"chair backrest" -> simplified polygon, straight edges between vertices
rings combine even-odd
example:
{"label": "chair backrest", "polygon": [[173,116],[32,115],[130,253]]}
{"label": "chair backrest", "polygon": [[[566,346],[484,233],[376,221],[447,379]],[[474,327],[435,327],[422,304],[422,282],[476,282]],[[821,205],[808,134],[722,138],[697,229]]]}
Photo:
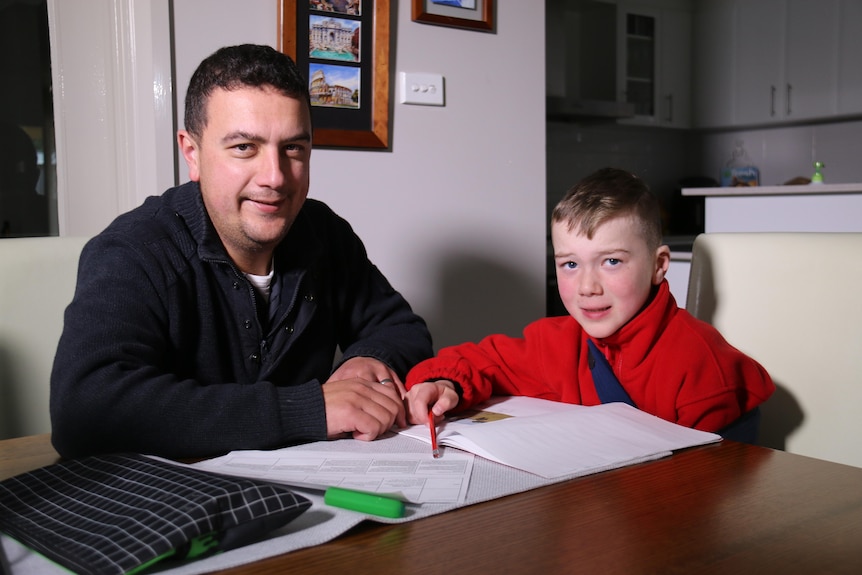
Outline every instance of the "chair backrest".
{"label": "chair backrest", "polygon": [[0,439],[50,432],[49,401],[50,375],[58,341],[62,330],[64,309],[71,301],[74,293],[79,255],[88,238],[72,237],[40,237],[36,238],[0,238]]}
{"label": "chair backrest", "polygon": [[694,244],[686,308],[695,316],[714,325],[730,343],[760,362],[774,379],[778,390],[762,407],[760,445],[862,467],[862,293],[862,233],[715,233],[698,235]]}

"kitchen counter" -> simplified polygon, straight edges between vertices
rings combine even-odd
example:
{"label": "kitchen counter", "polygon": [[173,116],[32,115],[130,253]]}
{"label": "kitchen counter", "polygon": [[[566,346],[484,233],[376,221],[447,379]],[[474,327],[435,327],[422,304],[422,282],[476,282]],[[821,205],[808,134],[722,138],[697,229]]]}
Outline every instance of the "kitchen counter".
{"label": "kitchen counter", "polygon": [[[704,196],[704,227],[706,233],[725,232],[862,232],[862,183],[783,186],[686,188],[682,189],[682,196]],[[671,246],[671,261],[668,277],[672,292],[680,305],[685,307],[691,255],[684,244],[689,238],[669,237],[665,239]]]}
{"label": "kitchen counter", "polygon": [[682,189],[682,196],[710,196],[721,197],[795,195],[849,194],[862,193],[862,183],[848,183],[844,184],[823,184],[767,186],[687,188]]}
{"label": "kitchen counter", "polygon": [[862,232],[862,183],[846,183],[791,186],[685,188],[681,192],[685,196],[704,196],[705,208],[704,228],[706,233],[723,232]]}

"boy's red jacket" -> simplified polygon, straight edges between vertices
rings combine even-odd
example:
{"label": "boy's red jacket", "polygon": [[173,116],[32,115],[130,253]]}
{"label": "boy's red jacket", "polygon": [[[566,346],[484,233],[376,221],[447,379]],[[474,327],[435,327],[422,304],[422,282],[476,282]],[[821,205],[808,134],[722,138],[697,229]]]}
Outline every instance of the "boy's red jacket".
{"label": "boy's red jacket", "polygon": [[[617,378],[639,409],[684,426],[715,432],[720,430],[770,397],[776,388],[769,375],[757,362],[730,345],[712,326],[695,318],[676,305],[665,280],[648,306],[612,336],[594,341],[607,358]],[[530,396],[576,404],[595,405],[600,403],[588,364],[587,334],[571,316],[538,319],[526,327],[520,339],[498,334],[489,336],[478,343],[466,343],[442,349],[436,357],[419,363],[409,372],[406,384],[408,389],[417,383],[437,379],[449,379],[461,385],[464,394],[458,409],[470,407],[494,395]]]}

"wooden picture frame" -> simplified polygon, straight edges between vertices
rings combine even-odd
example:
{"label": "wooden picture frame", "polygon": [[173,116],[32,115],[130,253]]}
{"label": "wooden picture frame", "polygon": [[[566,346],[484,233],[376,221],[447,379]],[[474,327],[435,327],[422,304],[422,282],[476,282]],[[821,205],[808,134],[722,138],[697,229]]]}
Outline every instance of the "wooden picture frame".
{"label": "wooden picture frame", "polygon": [[447,2],[440,0],[412,0],[412,20],[417,22],[489,32],[494,32],[494,0],[469,0],[469,6],[458,6],[456,2]]}
{"label": "wooden picture frame", "polygon": [[390,0],[280,0],[278,13],[280,50],[294,59],[308,79],[312,99],[313,147],[358,148],[389,148],[390,75],[389,70],[390,24]]}

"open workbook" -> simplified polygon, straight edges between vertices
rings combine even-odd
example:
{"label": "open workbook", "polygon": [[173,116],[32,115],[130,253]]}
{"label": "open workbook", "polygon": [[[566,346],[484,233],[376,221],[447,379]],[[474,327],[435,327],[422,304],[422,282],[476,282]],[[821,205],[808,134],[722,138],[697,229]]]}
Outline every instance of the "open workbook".
{"label": "open workbook", "polygon": [[[574,405],[527,397],[493,398],[478,409],[451,416],[438,426],[438,444],[464,450],[490,460],[550,479],[589,474],[666,456],[675,450],[720,441],[718,435],[681,426],[641,411],[624,403],[612,403],[593,406]],[[430,433],[427,425],[414,425],[398,433],[430,443]]]}

